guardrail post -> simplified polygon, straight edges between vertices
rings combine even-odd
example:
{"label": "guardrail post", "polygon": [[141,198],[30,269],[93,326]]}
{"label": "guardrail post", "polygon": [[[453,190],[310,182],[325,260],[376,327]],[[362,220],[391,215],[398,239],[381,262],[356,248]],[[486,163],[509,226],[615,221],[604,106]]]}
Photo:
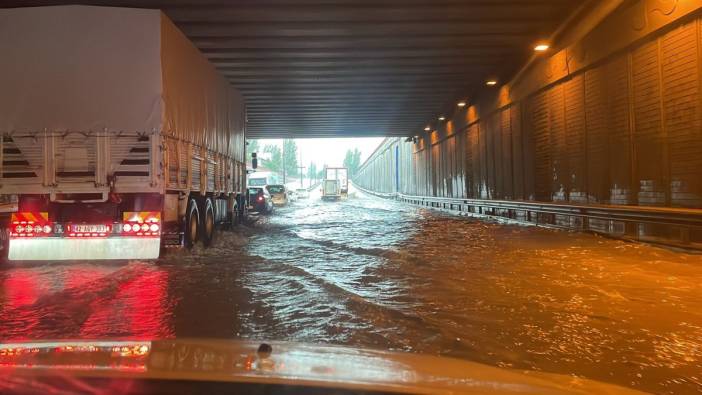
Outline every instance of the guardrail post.
{"label": "guardrail post", "polygon": [[690,228],[688,227],[681,227],[680,230],[680,238],[682,243],[686,245],[690,245]]}
{"label": "guardrail post", "polygon": [[638,222],[634,222],[626,221],[624,224],[624,233],[626,237],[631,238],[638,239]]}

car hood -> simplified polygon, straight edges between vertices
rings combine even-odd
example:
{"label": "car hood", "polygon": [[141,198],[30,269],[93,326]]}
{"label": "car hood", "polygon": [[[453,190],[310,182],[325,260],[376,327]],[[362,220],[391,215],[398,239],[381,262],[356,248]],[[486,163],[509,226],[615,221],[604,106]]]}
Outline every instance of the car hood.
{"label": "car hood", "polygon": [[277,384],[413,393],[452,394],[460,393],[483,394],[633,394],[640,393],[629,389],[569,376],[503,369],[451,358],[337,346],[304,344],[285,342],[270,342],[271,354],[257,352],[260,342],[217,340],[179,339],[175,340],[136,341],[84,341],[25,342],[0,344],[0,390],[4,387],[2,383],[18,376],[42,376],[113,377],[147,379],[169,379]]}

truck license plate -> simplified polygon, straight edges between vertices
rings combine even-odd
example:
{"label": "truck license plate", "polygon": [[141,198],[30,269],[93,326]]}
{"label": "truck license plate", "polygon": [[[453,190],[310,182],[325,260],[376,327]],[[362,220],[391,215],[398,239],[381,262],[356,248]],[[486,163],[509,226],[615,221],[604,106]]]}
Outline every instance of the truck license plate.
{"label": "truck license plate", "polygon": [[109,232],[109,227],[106,225],[97,225],[81,224],[76,225],[72,225],[72,231],[80,233],[105,233]]}

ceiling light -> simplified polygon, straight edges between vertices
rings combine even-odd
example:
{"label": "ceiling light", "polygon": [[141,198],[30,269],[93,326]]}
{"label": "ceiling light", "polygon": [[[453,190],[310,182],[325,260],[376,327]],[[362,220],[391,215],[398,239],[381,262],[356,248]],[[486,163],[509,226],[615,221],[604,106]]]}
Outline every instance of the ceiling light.
{"label": "ceiling light", "polygon": [[497,85],[497,81],[495,80],[487,80],[486,83],[486,85],[490,86],[494,86]]}
{"label": "ceiling light", "polygon": [[461,101],[457,103],[457,106],[460,107],[464,107],[466,106],[466,102],[465,101]]}
{"label": "ceiling light", "polygon": [[424,131],[429,131],[432,129],[428,126],[427,125],[424,129]]}
{"label": "ceiling light", "polygon": [[534,48],[534,50],[539,52],[543,52],[549,49],[549,45],[544,43],[543,43],[536,45]]}
{"label": "ceiling light", "polygon": [[440,121],[444,121],[446,118],[443,116],[441,116],[437,119]]}

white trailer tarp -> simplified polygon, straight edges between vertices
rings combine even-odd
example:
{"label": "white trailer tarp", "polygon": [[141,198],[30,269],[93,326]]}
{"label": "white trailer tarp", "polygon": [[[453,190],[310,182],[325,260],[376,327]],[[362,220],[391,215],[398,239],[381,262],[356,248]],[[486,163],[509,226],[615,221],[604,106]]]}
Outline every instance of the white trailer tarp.
{"label": "white trailer tarp", "polygon": [[166,16],[157,10],[85,6],[53,6],[0,10],[0,133],[7,135],[44,131],[125,132],[153,133],[157,132],[184,140],[243,161],[244,145],[245,112],[243,99]]}

